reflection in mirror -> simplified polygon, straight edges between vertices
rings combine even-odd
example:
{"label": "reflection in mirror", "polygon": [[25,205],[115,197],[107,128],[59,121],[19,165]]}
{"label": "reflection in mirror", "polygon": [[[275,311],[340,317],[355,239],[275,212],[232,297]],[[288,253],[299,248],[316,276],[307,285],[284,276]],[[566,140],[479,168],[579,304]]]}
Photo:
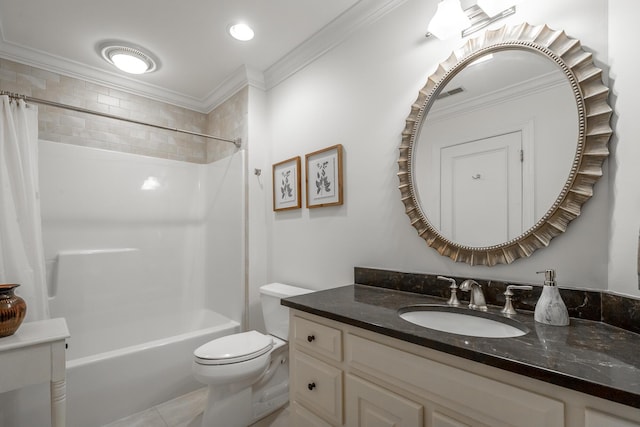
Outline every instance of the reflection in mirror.
{"label": "reflection in mirror", "polygon": [[533,226],[551,207],[567,181],[577,149],[578,131],[578,114],[576,100],[568,80],[556,62],[534,51],[510,49],[487,54],[457,70],[453,78],[440,90],[418,129],[412,158],[413,182],[417,199],[431,225],[445,237],[462,245],[480,247],[496,245],[517,237]]}
{"label": "reflection in mirror", "polygon": [[426,242],[443,256],[473,265],[492,265],[511,262],[549,244],[552,238],[565,231],[568,224],[580,214],[582,204],[593,195],[593,186],[602,174],[602,164],[608,155],[608,142],[612,132],[609,123],[612,111],[607,102],[608,88],[602,84],[602,71],[594,66],[591,54],[583,50],[579,41],[546,26],[532,26],[527,23],[491,31],[467,42],[442,63],[420,91],[406,122],[398,162],[401,197],[412,225]]}

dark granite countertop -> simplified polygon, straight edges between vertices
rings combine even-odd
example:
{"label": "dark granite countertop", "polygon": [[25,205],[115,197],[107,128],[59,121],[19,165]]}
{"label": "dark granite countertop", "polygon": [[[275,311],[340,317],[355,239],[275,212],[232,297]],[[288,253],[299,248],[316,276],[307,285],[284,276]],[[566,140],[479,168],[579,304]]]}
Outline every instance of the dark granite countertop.
{"label": "dark granite countertop", "polygon": [[[484,364],[630,406],[640,408],[640,335],[635,333],[600,322],[572,318],[569,327],[550,326],[536,323],[531,312],[519,313],[512,317],[530,330],[526,335],[513,338],[480,338],[447,333],[417,326],[398,317],[397,309],[412,304],[445,304],[444,300],[436,297],[407,292],[356,284],[283,299],[282,304],[288,307],[317,315]],[[490,307],[490,312],[501,316],[500,307]]]}

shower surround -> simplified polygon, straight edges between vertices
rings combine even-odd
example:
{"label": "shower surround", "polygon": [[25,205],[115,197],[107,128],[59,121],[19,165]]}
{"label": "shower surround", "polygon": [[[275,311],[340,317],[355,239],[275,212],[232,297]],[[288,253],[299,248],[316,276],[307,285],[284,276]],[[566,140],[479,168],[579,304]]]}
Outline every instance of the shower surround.
{"label": "shower surround", "polygon": [[[44,141],[39,144],[42,218],[50,309],[52,317],[65,317],[71,334],[67,342],[67,424],[88,427],[102,425],[169,400],[201,386],[191,376],[192,350],[212,339],[239,331],[243,313],[244,255],[244,150],[211,164],[196,164]],[[47,413],[40,410],[32,392],[24,389],[26,404],[35,406],[17,414],[22,425],[46,425]]]}

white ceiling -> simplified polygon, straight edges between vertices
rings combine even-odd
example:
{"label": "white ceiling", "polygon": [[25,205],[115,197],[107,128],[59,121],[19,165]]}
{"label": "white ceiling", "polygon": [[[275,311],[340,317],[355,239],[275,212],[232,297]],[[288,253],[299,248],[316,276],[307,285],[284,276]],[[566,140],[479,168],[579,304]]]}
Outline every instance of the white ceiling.
{"label": "white ceiling", "polygon": [[[266,88],[272,87],[340,42],[360,27],[375,20],[405,0],[108,0],[0,0],[0,57],[128,91],[202,112],[208,112],[247,83]],[[97,46],[107,40],[121,40],[143,47],[160,60],[160,69],[148,74],[133,77],[120,72],[100,57]],[[228,35],[227,26],[242,20],[254,28],[256,36],[251,42],[238,42]]]}

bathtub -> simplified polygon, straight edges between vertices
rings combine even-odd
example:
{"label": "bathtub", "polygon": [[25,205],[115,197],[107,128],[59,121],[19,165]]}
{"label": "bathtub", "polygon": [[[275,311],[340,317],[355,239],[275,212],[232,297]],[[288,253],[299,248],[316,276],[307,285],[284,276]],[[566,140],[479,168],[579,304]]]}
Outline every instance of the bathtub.
{"label": "bathtub", "polygon": [[[208,341],[240,330],[240,324],[210,310],[201,309],[190,314],[171,315],[147,316],[138,323],[129,325],[126,330],[114,331],[116,338],[97,334],[82,334],[82,330],[76,330],[76,338],[84,344],[81,350],[70,345],[67,357],[67,425],[71,427],[98,427],[172,399],[203,386],[192,379],[191,370],[194,349]],[[148,333],[151,323],[155,331],[164,331],[165,336],[143,343],[87,355],[79,353],[95,345],[95,348],[105,348],[105,343],[99,340],[117,341],[117,336],[122,335],[125,341],[137,339],[136,334]]]}

